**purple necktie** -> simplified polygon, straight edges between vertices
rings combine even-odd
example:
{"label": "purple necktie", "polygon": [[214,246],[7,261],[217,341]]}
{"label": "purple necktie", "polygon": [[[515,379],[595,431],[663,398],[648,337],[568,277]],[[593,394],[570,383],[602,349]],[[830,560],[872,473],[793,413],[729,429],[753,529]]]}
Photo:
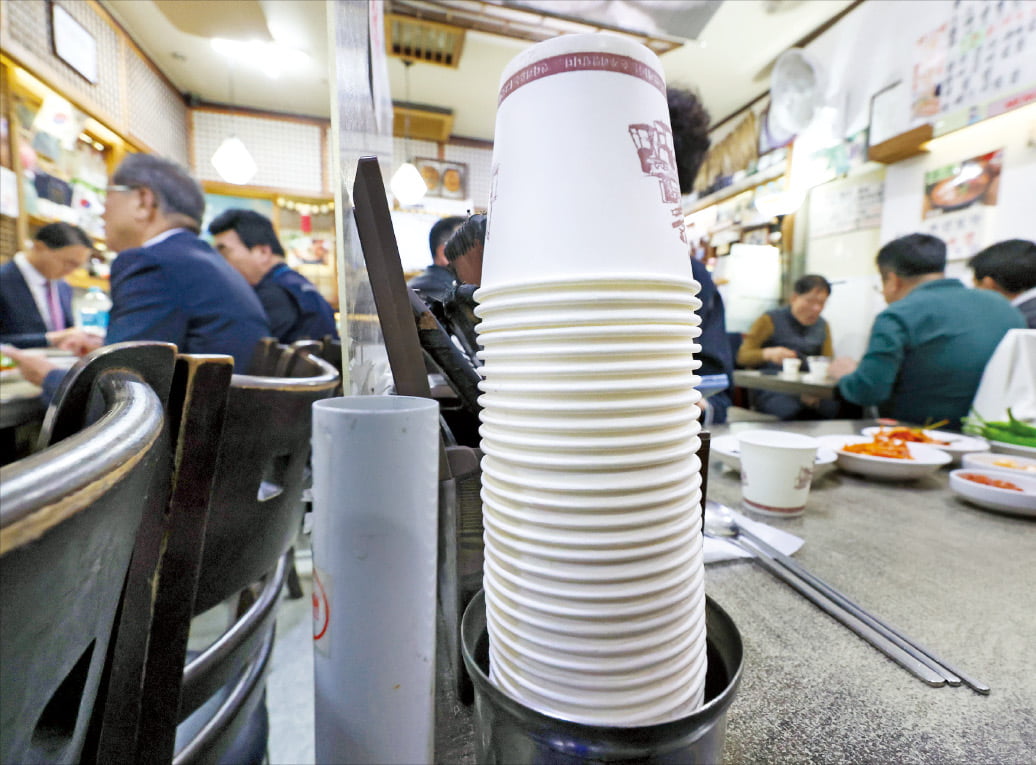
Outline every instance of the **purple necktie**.
{"label": "purple necktie", "polygon": [[57,331],[65,329],[65,321],[63,312],[60,301],[56,282],[49,280],[48,285],[49,302],[52,326],[53,331]]}

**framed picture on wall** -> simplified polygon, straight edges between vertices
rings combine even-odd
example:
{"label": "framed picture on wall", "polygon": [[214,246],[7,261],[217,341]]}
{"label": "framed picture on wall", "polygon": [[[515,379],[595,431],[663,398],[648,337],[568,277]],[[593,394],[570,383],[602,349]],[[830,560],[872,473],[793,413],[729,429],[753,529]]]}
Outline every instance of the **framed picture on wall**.
{"label": "framed picture on wall", "polygon": [[468,168],[465,163],[418,157],[413,160],[415,165],[423,177],[428,188],[427,196],[438,197],[450,199],[467,199]]}
{"label": "framed picture on wall", "polygon": [[98,80],[98,57],[96,40],[90,32],[71,16],[63,7],[52,1],[50,5],[51,39],[54,54],[90,83],[96,84]]}

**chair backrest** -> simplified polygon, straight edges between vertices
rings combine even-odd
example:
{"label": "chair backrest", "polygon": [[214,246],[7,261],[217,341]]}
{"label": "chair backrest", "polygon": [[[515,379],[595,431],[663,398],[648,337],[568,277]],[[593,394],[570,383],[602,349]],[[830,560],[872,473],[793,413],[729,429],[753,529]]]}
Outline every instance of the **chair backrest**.
{"label": "chair backrest", "polygon": [[[162,512],[166,498],[154,492],[156,469],[168,451],[162,404],[158,395],[139,375],[101,362],[88,372],[89,362],[79,368],[80,383],[88,376],[102,403],[97,420],[77,433],[63,426],[61,441],[0,470],[0,688],[0,762],[79,762],[92,721],[100,718],[96,705],[123,590],[142,519]],[[93,358],[110,360],[121,353],[117,347]]]}

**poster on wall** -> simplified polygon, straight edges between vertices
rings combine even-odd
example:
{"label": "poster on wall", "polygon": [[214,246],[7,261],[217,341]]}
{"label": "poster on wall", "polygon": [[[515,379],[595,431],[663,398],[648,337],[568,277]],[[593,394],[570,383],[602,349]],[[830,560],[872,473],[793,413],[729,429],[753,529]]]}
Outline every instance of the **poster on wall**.
{"label": "poster on wall", "polygon": [[947,247],[947,260],[952,261],[964,260],[971,257],[990,244],[990,233],[993,229],[993,218],[996,208],[989,206],[975,205],[970,207],[945,214],[937,217],[924,220],[920,227],[920,232],[936,236],[943,240]]}
{"label": "poster on wall", "polygon": [[923,219],[929,219],[979,205],[993,206],[997,203],[1003,156],[1002,149],[926,172],[924,176]]}
{"label": "poster on wall", "polygon": [[427,189],[427,196],[451,199],[465,199],[467,195],[468,172],[467,165],[463,163],[425,158],[415,158],[414,162],[426,183]]}
{"label": "poster on wall", "polygon": [[936,133],[942,133],[1036,101],[1036,3],[1017,0],[956,0],[950,18],[920,38],[915,45],[912,87],[912,116],[917,123],[938,120]]}
{"label": "poster on wall", "polygon": [[849,233],[858,230],[880,228],[883,203],[885,174],[884,168],[864,176],[814,187],[810,192],[809,211],[809,221],[810,239]]}

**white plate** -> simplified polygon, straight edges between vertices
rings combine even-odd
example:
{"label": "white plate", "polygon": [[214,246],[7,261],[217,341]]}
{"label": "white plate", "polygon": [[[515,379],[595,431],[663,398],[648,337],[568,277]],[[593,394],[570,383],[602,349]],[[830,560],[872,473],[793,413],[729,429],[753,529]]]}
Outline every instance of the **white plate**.
{"label": "white plate", "polygon": [[962,461],[963,467],[987,470],[995,470],[1036,477],[1036,459],[994,452],[968,454],[964,456]]}
{"label": "white plate", "polygon": [[993,450],[1001,453],[1030,458],[1036,458],[1036,448],[987,439],[986,439]]}
{"label": "white plate", "polygon": [[[950,475],[950,487],[953,492],[965,500],[984,508],[1017,515],[1036,517],[1036,477],[1030,477],[998,470],[988,470],[965,468],[952,471]],[[1024,491],[1017,491],[985,485],[963,478],[963,474],[979,474],[996,479],[1009,481]]]}
{"label": "white plate", "polygon": [[886,480],[911,480],[920,478],[936,471],[941,467],[951,462],[952,458],[949,454],[924,444],[908,443],[906,445],[913,459],[899,459],[864,455],[846,451],[842,448],[848,444],[866,443],[872,441],[872,437],[855,435],[830,435],[818,437],[821,444],[835,451],[837,455],[837,465],[848,472]]}
{"label": "white plate", "polygon": [[[736,434],[726,434],[710,440],[710,454],[734,471],[740,472],[740,455],[738,438]],[[823,446],[817,450],[813,480],[815,480],[835,464],[837,456],[833,450]]]}
{"label": "white plate", "polygon": [[[923,433],[928,437],[948,442],[947,444],[921,444],[944,451],[952,457],[955,463],[959,464],[964,454],[989,451],[989,442],[984,439],[938,430],[924,430]],[[871,436],[883,429],[878,427],[869,427],[861,431],[862,435]],[[885,428],[885,430],[892,430],[899,426]]]}

